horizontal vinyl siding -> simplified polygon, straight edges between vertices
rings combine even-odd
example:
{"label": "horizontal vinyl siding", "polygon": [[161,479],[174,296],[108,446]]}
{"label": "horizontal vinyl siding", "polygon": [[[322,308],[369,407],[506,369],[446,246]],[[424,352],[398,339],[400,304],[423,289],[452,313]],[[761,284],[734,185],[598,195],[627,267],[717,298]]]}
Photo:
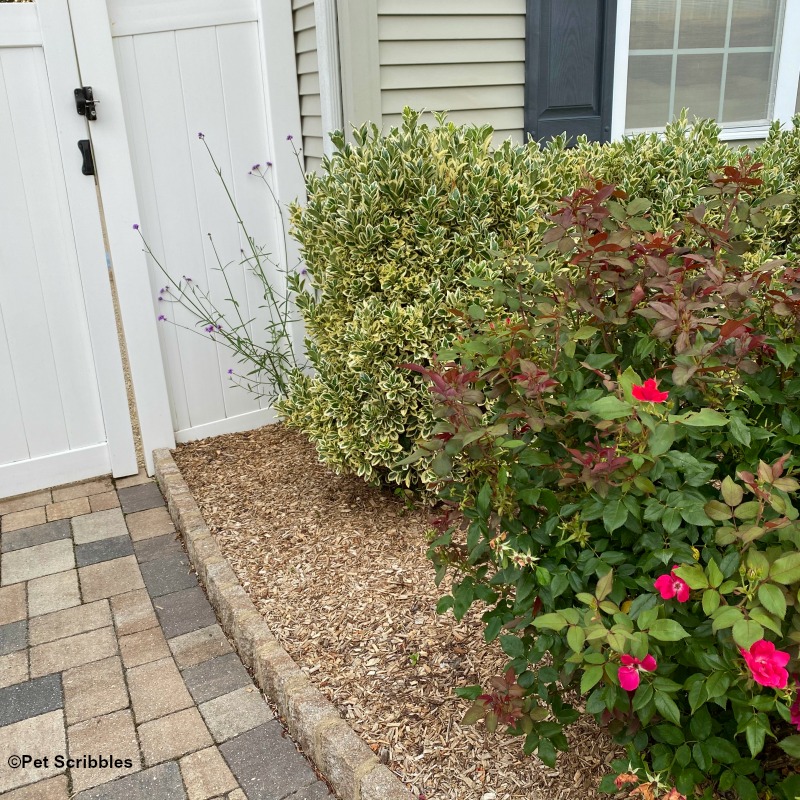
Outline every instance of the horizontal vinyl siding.
{"label": "horizontal vinyl siding", "polygon": [[318,64],[313,0],[293,0],[293,16],[301,117],[303,147],[306,171],[314,171],[319,168],[323,150],[322,126],[320,108],[319,69]]}
{"label": "horizontal vinyl siding", "polygon": [[[525,32],[525,0],[459,0],[378,0],[378,17],[381,100],[384,129],[399,124],[403,106],[430,111],[447,111],[449,119],[459,124],[491,124],[495,129],[495,143],[509,136],[516,141],[523,140]],[[432,114],[425,114],[425,121],[432,122]]]}

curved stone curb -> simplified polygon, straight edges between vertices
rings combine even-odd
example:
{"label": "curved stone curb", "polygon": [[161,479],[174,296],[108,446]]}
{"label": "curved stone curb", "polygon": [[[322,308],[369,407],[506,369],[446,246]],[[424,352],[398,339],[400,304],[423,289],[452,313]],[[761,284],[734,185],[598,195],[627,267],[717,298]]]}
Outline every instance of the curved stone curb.
{"label": "curved stone curb", "polygon": [[251,669],[260,688],[275,704],[291,735],[328,781],[341,800],[414,800],[413,796],[339,715],[336,709],[313,685],[278,642],[248,596],[213,538],[183,477],[167,449],[154,450],[155,474],[175,525],[183,537],[192,564],[226,633],[233,641],[245,665]]}

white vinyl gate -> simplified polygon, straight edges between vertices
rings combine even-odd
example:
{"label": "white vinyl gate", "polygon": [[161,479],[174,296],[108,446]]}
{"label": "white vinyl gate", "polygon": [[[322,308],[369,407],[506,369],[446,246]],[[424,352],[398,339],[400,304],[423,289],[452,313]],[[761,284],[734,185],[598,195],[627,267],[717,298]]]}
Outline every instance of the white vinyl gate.
{"label": "white vinyl gate", "polygon": [[[227,352],[190,332],[155,323],[159,313],[192,325],[176,308],[156,304],[157,288],[165,283],[144,254],[133,224],[137,223],[174,275],[189,275],[224,299],[206,235],[211,232],[224,260],[238,259],[243,240],[197,133],[204,132],[255,238],[276,256],[284,252],[279,212],[249,171],[253,164],[272,161],[272,187],[283,202],[303,194],[302,176],[285,139],[300,129],[290,4],[251,0],[41,0],[28,4],[0,4],[0,497],[109,472],[122,476],[136,470],[94,178],[82,174],[78,139],[91,139],[103,214],[132,375],[136,407],[148,469],[152,468],[152,449],[184,440],[254,427],[272,419],[270,410],[227,381],[227,368],[235,366]],[[235,297],[253,317],[259,317],[257,287],[241,269],[232,274]],[[74,88],[90,85],[98,102],[96,121],[88,122],[75,111]],[[297,251],[289,244],[290,262]]]}
{"label": "white vinyl gate", "polygon": [[113,471],[119,475],[136,470],[136,464],[94,181],[81,173],[82,158],[76,142],[88,139],[87,122],[76,113],[73,91],[79,84],[66,0],[49,0],[41,4],[0,4],[0,496]]}

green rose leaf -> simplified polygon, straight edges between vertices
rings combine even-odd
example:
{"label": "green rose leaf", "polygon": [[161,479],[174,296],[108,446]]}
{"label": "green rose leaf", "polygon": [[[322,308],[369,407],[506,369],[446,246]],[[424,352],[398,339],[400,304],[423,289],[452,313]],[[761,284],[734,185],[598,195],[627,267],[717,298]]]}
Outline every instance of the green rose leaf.
{"label": "green rose leaf", "polygon": [[709,700],[721,696],[725,694],[730,684],[730,677],[726,672],[718,671],[713,673],[705,680],[706,695]]}
{"label": "green rose leaf", "polygon": [[739,608],[730,606],[722,606],[714,613],[713,618],[712,631],[716,633],[720,630],[732,627],[735,623],[743,618],[743,613]]}
{"label": "green rose leaf", "polygon": [[627,403],[612,395],[608,395],[593,402],[589,405],[588,410],[594,415],[601,419],[608,420],[630,416],[633,410],[631,404]]}
{"label": "green rose leaf", "polygon": [[669,619],[657,619],[650,627],[648,632],[650,636],[660,641],[671,642],[680,640],[689,637],[689,633],[676,621]]}
{"label": "green rose leaf", "polygon": [[583,695],[589,691],[602,679],[604,671],[604,667],[599,665],[589,667],[585,670],[581,679],[580,688],[580,693]]}
{"label": "green rose leaf", "polygon": [[720,603],[720,593],[713,589],[709,589],[703,593],[702,604],[703,611],[707,616],[711,616],[719,607]]}
{"label": "green rose leaf", "polygon": [[603,513],[603,522],[606,530],[610,533],[622,526],[626,522],[629,512],[623,501],[620,498],[606,503]]}
{"label": "green rose leaf", "polygon": [[751,619],[742,619],[733,624],[732,633],[735,642],[743,649],[748,650],[757,641],[763,639],[764,635],[764,628],[759,624]]}
{"label": "green rose leaf", "polygon": [[568,624],[565,618],[559,613],[547,613],[536,617],[533,621],[533,625],[538,628],[546,629],[556,631],[562,630]]}
{"label": "green rose leaf", "polygon": [[669,451],[673,444],[675,439],[675,430],[674,426],[663,424],[658,424],[649,437],[648,442],[648,447],[651,455],[657,456]]}
{"label": "green rose leaf", "polygon": [[758,599],[766,610],[782,619],[786,612],[786,601],[783,593],[780,588],[772,584],[762,584],[758,590]]}
{"label": "green rose leaf", "polygon": [[777,744],[788,754],[794,758],[800,759],[800,735],[794,735],[784,739]]}
{"label": "green rose leaf", "polygon": [[700,565],[684,565],[679,566],[675,571],[676,575],[687,583],[690,588],[694,590],[699,589],[705,589],[709,587],[708,578]]}
{"label": "green rose leaf", "polygon": [[567,643],[574,652],[578,653],[582,652],[585,641],[585,632],[580,626],[571,626],[567,632]]}
{"label": "green rose leaf", "polygon": [[680,712],[676,704],[669,695],[661,692],[655,692],[655,705],[657,710],[662,717],[676,725],[680,725]]}
{"label": "green rose leaf", "polygon": [[512,658],[518,658],[523,656],[525,651],[523,642],[518,636],[510,635],[501,635],[499,639],[501,647],[506,654]]}
{"label": "green rose leaf", "polygon": [[463,718],[461,724],[464,726],[469,726],[474,724],[485,716],[486,712],[485,706],[481,703],[476,702],[468,709]]}
{"label": "green rose leaf", "polygon": [[704,408],[697,411],[690,411],[680,416],[670,415],[668,418],[671,423],[676,423],[694,427],[709,427],[722,426],[727,424],[729,420],[725,415],[711,408]]}
{"label": "green rose leaf", "polygon": [[711,736],[705,743],[710,754],[714,759],[723,763],[730,764],[734,763],[741,758],[739,751],[731,742],[716,736]]}
{"label": "green rose leaf", "polygon": [[800,579],[800,552],[796,552],[778,558],[772,565],[769,572],[769,577],[772,581],[786,585],[794,583]]}
{"label": "green rose leaf", "polygon": [[744,491],[741,486],[736,483],[730,476],[726,476],[722,483],[721,489],[724,501],[731,507],[737,506],[742,502]]}
{"label": "green rose leaf", "polygon": [[729,506],[717,500],[711,500],[704,507],[704,511],[708,518],[712,520],[718,521],[729,520],[732,516],[732,512]]}

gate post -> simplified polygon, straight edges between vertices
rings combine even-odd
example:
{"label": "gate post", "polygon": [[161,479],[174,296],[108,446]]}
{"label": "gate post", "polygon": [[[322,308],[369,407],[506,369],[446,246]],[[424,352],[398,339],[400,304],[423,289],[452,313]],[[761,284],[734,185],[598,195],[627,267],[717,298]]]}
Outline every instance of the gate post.
{"label": "gate post", "polygon": [[169,400],[153,305],[153,290],[140,240],[131,227],[140,221],[131,157],[127,135],[107,8],[105,0],[68,0],[82,85],[92,85],[96,99],[100,101],[97,120],[92,122],[90,130],[95,157],[98,182],[116,284],[147,471],[153,473],[153,449],[175,447]]}

